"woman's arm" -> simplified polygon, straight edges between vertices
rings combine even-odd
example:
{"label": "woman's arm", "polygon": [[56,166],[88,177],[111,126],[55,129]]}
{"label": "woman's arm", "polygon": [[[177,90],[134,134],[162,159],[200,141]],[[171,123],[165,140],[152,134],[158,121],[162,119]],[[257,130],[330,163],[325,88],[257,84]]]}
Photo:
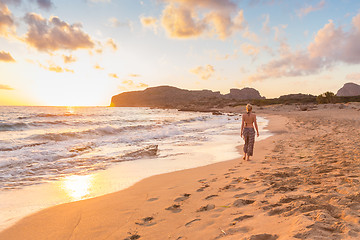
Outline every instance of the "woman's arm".
{"label": "woman's arm", "polygon": [[256,114],[254,117],[254,120],[255,118],[254,123],[257,134],[258,138],[259,136],[259,132],[256,118]]}

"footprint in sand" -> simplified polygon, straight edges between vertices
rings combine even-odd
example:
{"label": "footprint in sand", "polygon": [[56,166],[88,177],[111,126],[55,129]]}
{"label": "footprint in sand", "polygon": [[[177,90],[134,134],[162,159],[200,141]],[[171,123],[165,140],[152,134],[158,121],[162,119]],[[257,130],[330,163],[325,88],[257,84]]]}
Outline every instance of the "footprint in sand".
{"label": "footprint in sand", "polygon": [[239,217],[238,217],[234,219],[233,220],[233,221],[238,222],[240,222],[246,219],[248,219],[254,217],[253,215],[244,215]]}
{"label": "footprint in sand", "polygon": [[213,198],[219,196],[217,195],[210,195],[206,197],[205,200],[209,200]]}
{"label": "footprint in sand", "polygon": [[216,182],[218,178],[214,178],[209,181],[211,182]]}
{"label": "footprint in sand", "polygon": [[232,197],[237,198],[243,197],[247,195],[249,195],[249,193],[240,193],[242,194],[237,194]]}
{"label": "footprint in sand", "polygon": [[232,184],[229,184],[221,188],[219,188],[219,193],[220,191],[229,190],[234,190],[236,186]]}
{"label": "footprint in sand", "polygon": [[236,200],[235,203],[234,201],[232,205],[236,207],[241,207],[247,205],[253,204],[255,201],[256,200],[241,199]]}
{"label": "footprint in sand", "polygon": [[195,219],[194,219],[186,223],[185,226],[187,227],[191,226],[194,222],[200,221],[202,219],[197,218]]}
{"label": "footprint in sand", "polygon": [[213,204],[209,204],[205,206],[203,206],[199,209],[196,211],[199,212],[208,211],[214,209],[215,207],[215,205]]}
{"label": "footprint in sand", "polygon": [[278,235],[264,234],[260,234],[256,235],[253,235],[246,239],[247,240],[274,240],[278,239]]}
{"label": "footprint in sand", "polygon": [[231,184],[237,184],[241,182],[242,178],[240,177],[236,178],[233,178],[233,182],[232,180]]}
{"label": "footprint in sand", "polygon": [[142,219],[141,218],[141,222],[135,222],[135,224],[142,226],[151,226],[156,224],[156,222],[153,222],[154,218],[152,217],[146,217]]}
{"label": "footprint in sand", "polygon": [[204,189],[209,187],[211,185],[206,184],[195,191],[200,192],[204,191]]}
{"label": "footprint in sand", "polygon": [[180,202],[186,200],[190,197],[191,194],[186,193],[181,196],[183,197],[179,197],[174,200],[176,202]]}
{"label": "footprint in sand", "polygon": [[150,202],[158,200],[158,198],[151,198],[146,201],[149,201]]}
{"label": "footprint in sand", "polygon": [[140,238],[140,235],[136,234],[134,234],[128,233],[132,235],[124,239],[125,240],[135,240]]}
{"label": "footprint in sand", "polygon": [[182,211],[182,209],[181,209],[179,204],[175,204],[165,209],[166,210],[172,211],[173,213],[177,213]]}

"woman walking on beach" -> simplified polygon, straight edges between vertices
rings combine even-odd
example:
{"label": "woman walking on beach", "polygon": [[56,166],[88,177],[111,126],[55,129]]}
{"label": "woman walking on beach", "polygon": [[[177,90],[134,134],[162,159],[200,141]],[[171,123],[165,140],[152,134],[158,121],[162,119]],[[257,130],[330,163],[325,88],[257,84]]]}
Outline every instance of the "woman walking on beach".
{"label": "woman walking on beach", "polygon": [[256,115],[252,113],[252,105],[248,104],[246,106],[247,113],[242,115],[241,136],[244,140],[245,142],[243,150],[244,150],[244,155],[243,159],[249,160],[250,156],[254,155],[253,154],[253,150],[255,138],[255,134],[254,125],[257,133],[257,136],[259,136],[259,133],[256,119]]}

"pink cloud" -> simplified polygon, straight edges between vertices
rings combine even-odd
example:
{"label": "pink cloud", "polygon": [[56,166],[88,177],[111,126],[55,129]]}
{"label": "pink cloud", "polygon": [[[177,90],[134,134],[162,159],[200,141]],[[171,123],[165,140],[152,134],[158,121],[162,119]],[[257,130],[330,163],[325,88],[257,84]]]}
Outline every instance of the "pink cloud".
{"label": "pink cloud", "polygon": [[88,34],[82,31],[80,24],[73,24],[71,25],[61,20],[57,17],[52,17],[48,20],[43,18],[42,16],[35,13],[28,13],[25,18],[29,28],[24,40],[27,44],[35,48],[40,51],[46,51],[44,52],[62,50],[90,49],[94,47],[94,43]]}
{"label": "pink cloud", "polygon": [[271,78],[275,78],[299,76],[314,74],[321,72],[322,70],[334,67],[337,63],[356,64],[360,64],[360,13],[352,19],[352,27],[349,31],[345,31],[340,27],[337,28],[331,20],[321,29],[317,33],[313,41],[308,45],[307,49],[297,51],[293,52],[288,49],[282,51],[279,58],[271,61],[270,62],[259,67],[256,73],[250,76],[247,80],[256,81]]}
{"label": "pink cloud", "polygon": [[0,36],[7,36],[10,34],[15,32],[15,25],[11,11],[8,9],[6,5],[0,3]]}
{"label": "pink cloud", "polygon": [[229,0],[164,0],[167,4],[162,13],[161,21],[162,25],[170,37],[175,38],[195,38],[201,36],[205,36],[210,37],[215,36],[222,40],[227,38],[236,32],[244,30],[247,26],[242,10],[237,10],[236,4]]}

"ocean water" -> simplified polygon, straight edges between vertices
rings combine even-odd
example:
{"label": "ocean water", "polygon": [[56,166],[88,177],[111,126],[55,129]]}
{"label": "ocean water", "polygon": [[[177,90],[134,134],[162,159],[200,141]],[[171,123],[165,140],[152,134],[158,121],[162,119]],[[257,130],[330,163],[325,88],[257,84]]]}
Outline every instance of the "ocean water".
{"label": "ocean water", "polygon": [[[123,189],[144,178],[152,175],[200,166],[240,157],[234,148],[243,142],[239,136],[241,120],[240,115],[212,115],[211,113],[185,112],[170,110],[143,108],[77,107],[0,107],[0,230],[27,214],[56,204],[84,199],[105,194]],[[263,128],[267,123],[266,119],[258,117],[258,123],[264,139],[269,135]]]}

